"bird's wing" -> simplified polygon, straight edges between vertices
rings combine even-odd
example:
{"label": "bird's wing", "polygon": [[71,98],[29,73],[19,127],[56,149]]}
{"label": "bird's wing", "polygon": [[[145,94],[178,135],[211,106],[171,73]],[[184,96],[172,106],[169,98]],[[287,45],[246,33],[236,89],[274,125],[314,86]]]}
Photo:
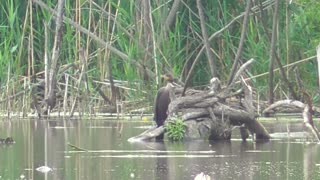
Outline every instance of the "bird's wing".
{"label": "bird's wing", "polygon": [[159,107],[159,102],[158,104],[160,97],[160,95],[163,89],[164,88],[160,88],[158,91],[156,97],[155,95],[154,106],[154,118],[153,118],[155,122],[156,120],[157,114]]}

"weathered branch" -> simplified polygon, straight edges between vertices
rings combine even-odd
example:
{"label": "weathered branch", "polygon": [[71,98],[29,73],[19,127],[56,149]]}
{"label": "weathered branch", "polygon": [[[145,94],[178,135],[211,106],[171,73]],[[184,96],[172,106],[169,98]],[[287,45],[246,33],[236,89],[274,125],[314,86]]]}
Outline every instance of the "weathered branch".
{"label": "weathered branch", "polygon": [[253,105],[253,96],[252,87],[246,83],[243,77],[241,77],[242,85],[242,86],[244,90],[244,98],[245,96],[244,102],[244,106],[249,113],[252,117],[251,116],[252,120],[255,116],[254,113],[255,115],[254,109],[255,109]]}
{"label": "weathered branch", "polygon": [[294,106],[298,107],[302,109],[305,107],[305,104],[300,101],[294,100],[280,100],[282,101],[278,101],[272,104],[263,111],[263,113],[267,113],[269,112],[277,107],[287,105]]}
{"label": "weathered branch", "polygon": [[211,76],[216,77],[217,75],[216,66],[214,56],[210,48],[210,44],[209,42],[207,30],[205,24],[204,16],[203,7],[201,3],[201,0],[197,0],[197,5],[200,21],[201,30],[202,34],[203,42],[206,52],[206,54],[209,66],[210,66]]}
{"label": "weathered branch", "polygon": [[169,30],[175,19],[177,11],[178,11],[180,4],[180,0],[174,0],[174,1],[171,8],[169,13],[165,21],[165,31],[164,29],[165,35],[168,30]]}
{"label": "weathered branch", "polygon": [[63,0],[58,0],[57,11],[57,16],[55,24],[56,26],[55,30],[54,45],[53,45],[51,61],[50,65],[49,78],[48,77],[49,82],[49,86],[45,86],[50,88],[49,89],[45,91],[48,92],[48,97],[45,97],[49,109],[52,109],[55,105],[56,101],[56,97],[54,89],[55,89],[57,72],[59,68],[57,65],[58,63],[58,59],[60,55],[60,50],[62,42],[63,30],[62,25],[63,27],[63,21],[64,7],[65,1]]}
{"label": "weathered branch", "polygon": [[228,81],[228,84],[232,84],[230,83],[234,80],[234,76],[236,72],[236,70],[240,61],[240,59],[242,55],[243,47],[246,36],[248,25],[250,12],[251,6],[251,0],[247,0],[247,4],[245,12],[244,20],[243,21],[241,35],[239,44],[236,56],[234,60],[230,74]]}
{"label": "weathered branch", "polygon": [[240,75],[244,72],[244,69],[245,71],[252,62],[253,64],[254,59],[252,58],[249,60],[240,67],[239,70],[235,73],[234,77],[229,84],[227,88],[230,88],[228,89],[232,88],[237,80],[240,79]]}
{"label": "weathered branch", "polygon": [[128,140],[129,142],[133,142],[146,141],[154,138],[164,133],[165,132],[165,128],[162,126],[158,127],[154,127],[145,131],[139,135],[134,137],[129,138]]}
{"label": "weathered branch", "polygon": [[[194,96],[189,96],[181,97],[171,102],[168,109],[169,113],[169,116],[176,112],[178,109],[190,107],[202,107],[207,106],[202,104],[210,104],[214,103],[218,101],[218,99],[212,95],[210,95],[206,92],[203,93],[199,93],[196,97]],[[213,97],[211,98],[209,100],[209,97]],[[206,101],[206,102],[203,101],[207,100]]]}

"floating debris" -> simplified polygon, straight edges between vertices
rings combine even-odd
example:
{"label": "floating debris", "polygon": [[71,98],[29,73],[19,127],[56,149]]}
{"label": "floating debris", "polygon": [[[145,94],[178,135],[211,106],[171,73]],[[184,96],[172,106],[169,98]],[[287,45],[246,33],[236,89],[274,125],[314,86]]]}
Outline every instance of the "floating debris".
{"label": "floating debris", "polygon": [[135,178],[135,174],[134,173],[130,173],[130,177],[133,178]]}
{"label": "floating debris", "polygon": [[12,137],[8,137],[6,138],[0,138],[0,144],[6,144],[6,145],[10,144],[14,144],[15,142]]}
{"label": "floating debris", "polygon": [[211,180],[211,177],[210,176],[205,174],[202,172],[198,174],[194,179],[195,180]]}
{"label": "floating debris", "polygon": [[43,166],[36,168],[36,170],[43,173],[47,173],[53,170],[51,169],[53,168],[51,168],[47,166]]}

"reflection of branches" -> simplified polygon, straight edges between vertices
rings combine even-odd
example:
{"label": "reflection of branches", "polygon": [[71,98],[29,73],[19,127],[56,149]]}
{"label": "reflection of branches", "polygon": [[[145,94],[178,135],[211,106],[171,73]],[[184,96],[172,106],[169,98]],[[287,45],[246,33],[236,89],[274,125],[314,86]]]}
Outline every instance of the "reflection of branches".
{"label": "reflection of branches", "polygon": [[315,165],[315,158],[313,158],[318,156],[318,154],[319,146],[317,145],[314,146],[312,145],[305,147],[303,153],[303,172],[304,178],[305,180],[309,180],[313,179],[312,177],[312,173],[313,174],[315,170],[316,173],[318,168],[315,168],[314,163]]}

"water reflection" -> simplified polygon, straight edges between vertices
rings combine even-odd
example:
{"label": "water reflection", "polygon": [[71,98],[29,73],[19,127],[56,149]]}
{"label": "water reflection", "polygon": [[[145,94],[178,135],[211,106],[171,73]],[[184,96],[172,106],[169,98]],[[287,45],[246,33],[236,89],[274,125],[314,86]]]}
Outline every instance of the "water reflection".
{"label": "water reflection", "polygon": [[[320,159],[318,155],[319,151],[319,145],[314,143],[306,143],[305,139],[284,137],[278,136],[277,140],[261,143],[255,143],[251,141],[242,142],[239,135],[230,141],[210,142],[203,140],[181,142],[181,143],[162,142],[128,143],[126,139],[138,134],[151,125],[144,122],[122,122],[122,131],[119,131],[119,125],[118,121],[101,120],[55,120],[51,121],[41,120],[18,120],[8,121],[0,121],[0,138],[12,136],[17,143],[11,146],[0,146],[0,179],[33,179],[127,179],[193,179],[197,173],[203,172],[216,179],[319,179]],[[301,124],[285,125],[268,124],[269,132],[278,133],[292,126],[291,133],[297,130],[301,131]],[[53,167],[53,171],[46,174],[34,170],[41,166]],[[86,153],[72,148],[67,144],[70,143],[87,150]]]}
{"label": "water reflection", "polygon": [[150,142],[148,143],[141,143],[146,147],[141,147],[144,149],[158,150],[162,151],[160,152],[155,153],[156,157],[155,162],[155,174],[154,179],[157,179],[157,177],[163,179],[169,179],[169,176],[167,176],[171,173],[168,168],[168,158],[164,157],[167,155],[168,155],[166,145],[164,142]]}

